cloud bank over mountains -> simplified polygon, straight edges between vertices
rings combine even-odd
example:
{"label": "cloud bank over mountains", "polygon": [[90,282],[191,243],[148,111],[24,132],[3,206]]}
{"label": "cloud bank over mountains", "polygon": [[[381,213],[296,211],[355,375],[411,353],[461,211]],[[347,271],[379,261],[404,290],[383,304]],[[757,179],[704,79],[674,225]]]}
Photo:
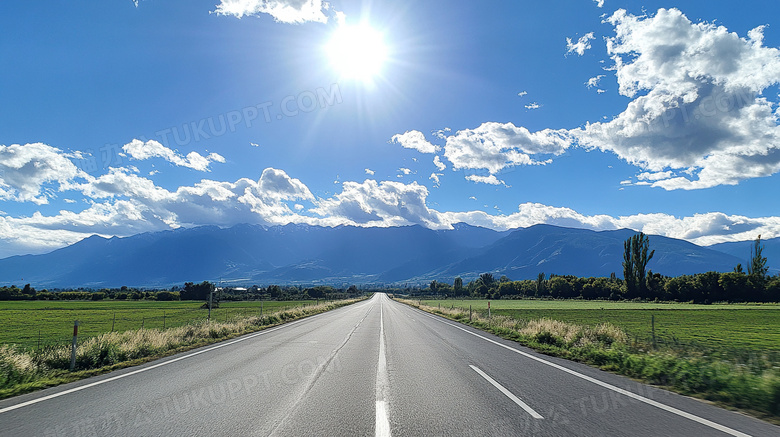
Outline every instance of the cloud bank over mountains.
{"label": "cloud bank over mountains", "polygon": [[750,239],[759,233],[768,238],[780,235],[780,217],[745,217],[714,212],[681,218],[662,213],[625,216],[585,215],[569,208],[533,203],[521,203],[515,212],[508,214],[489,214],[483,211],[440,211],[428,205],[429,188],[415,181],[408,183],[367,179],[362,182],[343,181],[340,192],[325,198],[315,196],[304,182],[280,169],[268,168],[261,171],[258,179],[240,178],[234,181],[203,179],[196,183],[171,190],[159,186],[151,179],[143,176],[133,167],[111,168],[108,173],[95,177],[80,170],[69,160],[72,155],[51,146],[36,144],[1,146],[0,153],[5,157],[0,175],[0,192],[6,200],[43,204],[58,196],[83,195],[86,207],[79,211],[61,210],[59,214],[46,216],[38,212],[28,217],[0,216],[0,240],[4,242],[0,257],[23,253],[41,253],[73,243],[93,234],[108,236],[129,236],[137,233],[203,225],[231,226],[240,223],[271,225],[294,223],[328,226],[348,225],[385,227],[418,224],[434,229],[447,229],[459,222],[500,230],[531,226],[540,223],[597,230],[625,228],[682,239],[701,244]]}

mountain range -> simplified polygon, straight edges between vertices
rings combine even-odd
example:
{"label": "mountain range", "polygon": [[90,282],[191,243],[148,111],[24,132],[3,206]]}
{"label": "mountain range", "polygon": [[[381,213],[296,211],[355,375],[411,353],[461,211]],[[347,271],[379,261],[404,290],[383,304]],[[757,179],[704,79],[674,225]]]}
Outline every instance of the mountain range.
{"label": "mountain range", "polygon": [[[498,231],[457,223],[452,230],[433,230],[420,226],[369,228],[344,226],[324,227],[295,224],[270,227],[244,224],[226,228],[207,226],[141,234],[124,238],[93,236],[47,254],[14,256],[0,260],[0,284],[31,284],[35,287],[162,287],[206,280],[244,285],[293,284],[422,284],[434,279],[449,282],[458,276],[468,280],[486,272],[516,280],[536,278],[538,273],[585,276],[608,276],[612,273],[622,276],[623,242],[636,232],[629,230],[596,231],[540,225],[506,231]],[[748,265],[751,241],[703,247],[684,241],[660,236],[650,236],[650,245],[656,254],[647,267],[655,272],[670,276],[711,271],[731,271],[737,264]],[[772,272],[779,270],[780,239],[763,241]]]}

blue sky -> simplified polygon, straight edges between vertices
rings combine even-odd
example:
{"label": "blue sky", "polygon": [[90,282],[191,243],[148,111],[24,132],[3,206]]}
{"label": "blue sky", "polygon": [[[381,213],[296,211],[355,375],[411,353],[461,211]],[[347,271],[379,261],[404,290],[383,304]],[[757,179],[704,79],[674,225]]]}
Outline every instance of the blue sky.
{"label": "blue sky", "polygon": [[[636,2],[612,1],[522,2],[239,0],[205,1],[7,2],[0,5],[0,60],[0,256],[46,252],[94,234],[116,236],[210,224],[228,226],[239,223],[386,226],[418,224],[440,230],[460,221],[501,230],[544,223],[593,229],[627,228],[707,244],[780,236],[780,209],[775,199],[780,183],[780,95],[780,30],[775,23],[780,7],[776,2]],[[354,28],[367,47],[336,50],[350,60],[335,61],[329,44],[337,32]],[[385,53],[373,74],[355,77],[379,51]],[[381,34],[382,48],[370,40]]]}

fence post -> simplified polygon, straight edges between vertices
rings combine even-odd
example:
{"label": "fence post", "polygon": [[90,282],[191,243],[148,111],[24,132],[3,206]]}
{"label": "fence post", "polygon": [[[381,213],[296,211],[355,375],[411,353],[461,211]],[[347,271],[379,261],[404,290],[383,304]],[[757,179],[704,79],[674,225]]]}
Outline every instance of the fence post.
{"label": "fence post", "polygon": [[469,322],[472,322],[472,307],[473,306],[469,305]]}
{"label": "fence post", "polygon": [[163,329],[167,328],[166,327],[166,314],[164,310],[163,315]]}
{"label": "fence post", "polygon": [[210,322],[211,311],[212,305],[212,301],[213,291],[210,291],[209,293],[208,312],[208,321]]}
{"label": "fence post", "polygon": [[114,332],[115,324],[116,314],[114,311],[113,316],[112,327],[111,332]]}
{"label": "fence post", "polygon": [[75,367],[76,359],[77,341],[79,321],[78,323],[77,319],[74,323],[73,338],[72,342],[71,355],[70,366],[69,371],[73,371]]}

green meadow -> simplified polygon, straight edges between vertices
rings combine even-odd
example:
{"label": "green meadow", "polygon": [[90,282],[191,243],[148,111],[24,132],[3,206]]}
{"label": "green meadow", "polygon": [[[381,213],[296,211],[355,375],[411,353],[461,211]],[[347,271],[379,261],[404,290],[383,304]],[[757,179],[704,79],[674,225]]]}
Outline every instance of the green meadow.
{"label": "green meadow", "polygon": [[[0,318],[4,329],[0,330],[0,344],[15,344],[26,349],[35,349],[71,343],[72,339],[74,320],[79,320],[79,338],[93,337],[108,332],[120,332],[142,328],[169,328],[207,320],[209,310],[201,308],[203,301],[133,301],[105,300],[102,301],[0,301]],[[248,316],[259,316],[262,311],[266,313],[314,304],[313,299],[304,301],[246,301],[222,302],[219,308],[212,309],[212,320],[223,322]]]}
{"label": "green meadow", "polygon": [[[725,351],[734,350],[780,351],[780,304],[725,304],[699,305],[683,303],[657,303],[567,300],[530,300],[490,300],[491,314],[503,315],[522,320],[532,320],[546,318],[587,326],[595,326],[607,322],[623,329],[630,339],[648,343],[652,341],[654,319],[656,340],[659,345],[695,347]],[[450,300],[422,300],[423,304],[436,307],[449,308],[454,307],[468,310],[469,306],[475,311],[487,312],[488,300]]]}

